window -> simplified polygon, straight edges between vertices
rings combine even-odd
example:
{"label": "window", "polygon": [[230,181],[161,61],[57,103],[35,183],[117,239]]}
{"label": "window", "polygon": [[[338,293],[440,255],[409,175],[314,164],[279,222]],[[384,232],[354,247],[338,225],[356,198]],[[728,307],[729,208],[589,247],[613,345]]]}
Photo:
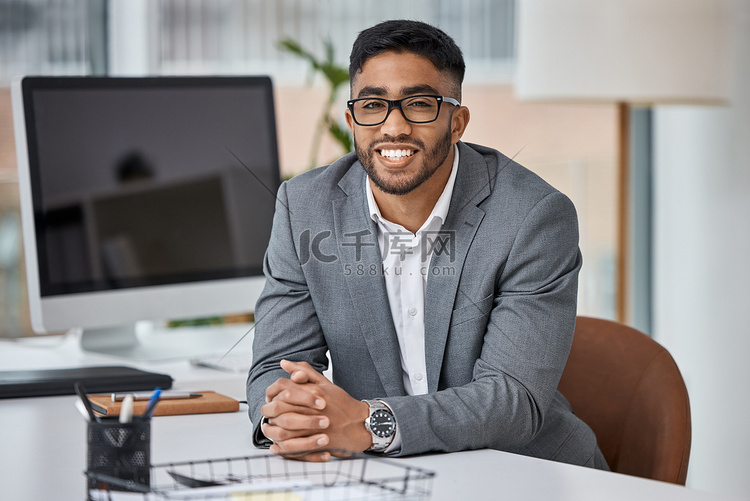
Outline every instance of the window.
{"label": "window", "polygon": [[[7,86],[14,74],[101,74],[121,70],[120,62],[137,60],[141,69],[154,74],[269,74],[274,79],[282,170],[290,176],[309,167],[309,149],[300,145],[312,145],[315,125],[328,91],[318,82],[308,82],[308,63],[278,49],[278,42],[285,37],[293,38],[310,51],[323,56],[325,39],[332,41],[336,61],[346,68],[351,44],[360,30],[394,16],[421,20],[438,26],[454,37],[464,53],[468,67],[463,97],[473,116],[464,140],[491,146],[514,158],[571,197],[578,210],[584,265],[580,276],[579,313],[614,319],[616,235],[616,111],[613,105],[548,105],[519,103],[512,90],[515,0],[356,0],[159,0],[139,2],[124,0],[9,0],[0,4],[0,86]],[[2,269],[2,251],[20,238],[20,225],[5,222],[17,217],[15,162],[9,92],[0,88],[0,228],[0,282],[0,326],[15,322],[12,332],[0,332],[1,336],[28,332],[22,256],[14,257],[10,267]],[[321,166],[343,153],[333,141],[323,141],[317,157]],[[308,103],[310,120],[299,121],[300,103]],[[335,107],[341,121],[347,96],[341,95]],[[131,34],[133,29],[142,35],[136,40]]]}

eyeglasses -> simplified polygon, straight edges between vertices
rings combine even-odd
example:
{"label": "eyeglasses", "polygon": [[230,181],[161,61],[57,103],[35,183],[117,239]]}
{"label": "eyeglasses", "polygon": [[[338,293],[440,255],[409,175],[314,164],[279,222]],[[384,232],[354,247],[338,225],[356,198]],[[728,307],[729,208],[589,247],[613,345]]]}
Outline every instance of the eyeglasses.
{"label": "eyeglasses", "polygon": [[374,126],[384,123],[393,109],[398,108],[406,121],[413,123],[421,124],[433,122],[438,118],[441,104],[445,102],[460,107],[459,101],[449,97],[433,95],[415,95],[397,100],[390,100],[372,97],[349,100],[347,105],[355,122],[361,126]]}

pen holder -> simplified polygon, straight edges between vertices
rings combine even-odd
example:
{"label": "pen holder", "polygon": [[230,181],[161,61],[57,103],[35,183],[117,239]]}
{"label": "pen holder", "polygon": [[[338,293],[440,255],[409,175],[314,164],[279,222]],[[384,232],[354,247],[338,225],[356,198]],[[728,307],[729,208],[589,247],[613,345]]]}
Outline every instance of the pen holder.
{"label": "pen holder", "polygon": [[[88,452],[87,462],[88,486],[90,490],[96,489],[124,491],[142,491],[150,486],[150,420],[137,419],[129,423],[121,423],[116,419],[103,419],[99,421],[88,422],[87,438]],[[119,480],[105,481],[95,475],[113,477]]]}

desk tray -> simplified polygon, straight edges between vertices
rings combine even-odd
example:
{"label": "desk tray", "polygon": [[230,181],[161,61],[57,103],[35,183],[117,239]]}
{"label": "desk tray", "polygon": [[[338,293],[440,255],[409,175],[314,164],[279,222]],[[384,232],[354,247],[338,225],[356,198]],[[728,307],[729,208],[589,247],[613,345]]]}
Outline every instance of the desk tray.
{"label": "desk tray", "polygon": [[[424,500],[430,499],[434,472],[406,465],[394,460],[358,455],[345,459],[334,458],[327,463],[313,463],[286,459],[267,453],[261,455],[156,464],[151,466],[151,486],[144,486],[91,472],[86,473],[89,478],[97,481],[100,489],[89,489],[89,499],[96,500],[140,499],[147,500],[196,500],[269,501]],[[185,487],[186,479],[192,479],[194,483],[208,485],[203,487]],[[206,484],[222,484],[212,486]]]}

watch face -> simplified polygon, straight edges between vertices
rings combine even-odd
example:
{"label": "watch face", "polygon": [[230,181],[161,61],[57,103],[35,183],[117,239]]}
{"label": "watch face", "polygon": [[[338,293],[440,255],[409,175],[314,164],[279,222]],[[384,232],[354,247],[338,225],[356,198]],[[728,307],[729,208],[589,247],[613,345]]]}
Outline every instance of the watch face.
{"label": "watch face", "polygon": [[393,415],[389,412],[382,409],[374,411],[370,418],[370,427],[373,433],[379,437],[385,438],[391,436],[395,430],[395,421]]}

